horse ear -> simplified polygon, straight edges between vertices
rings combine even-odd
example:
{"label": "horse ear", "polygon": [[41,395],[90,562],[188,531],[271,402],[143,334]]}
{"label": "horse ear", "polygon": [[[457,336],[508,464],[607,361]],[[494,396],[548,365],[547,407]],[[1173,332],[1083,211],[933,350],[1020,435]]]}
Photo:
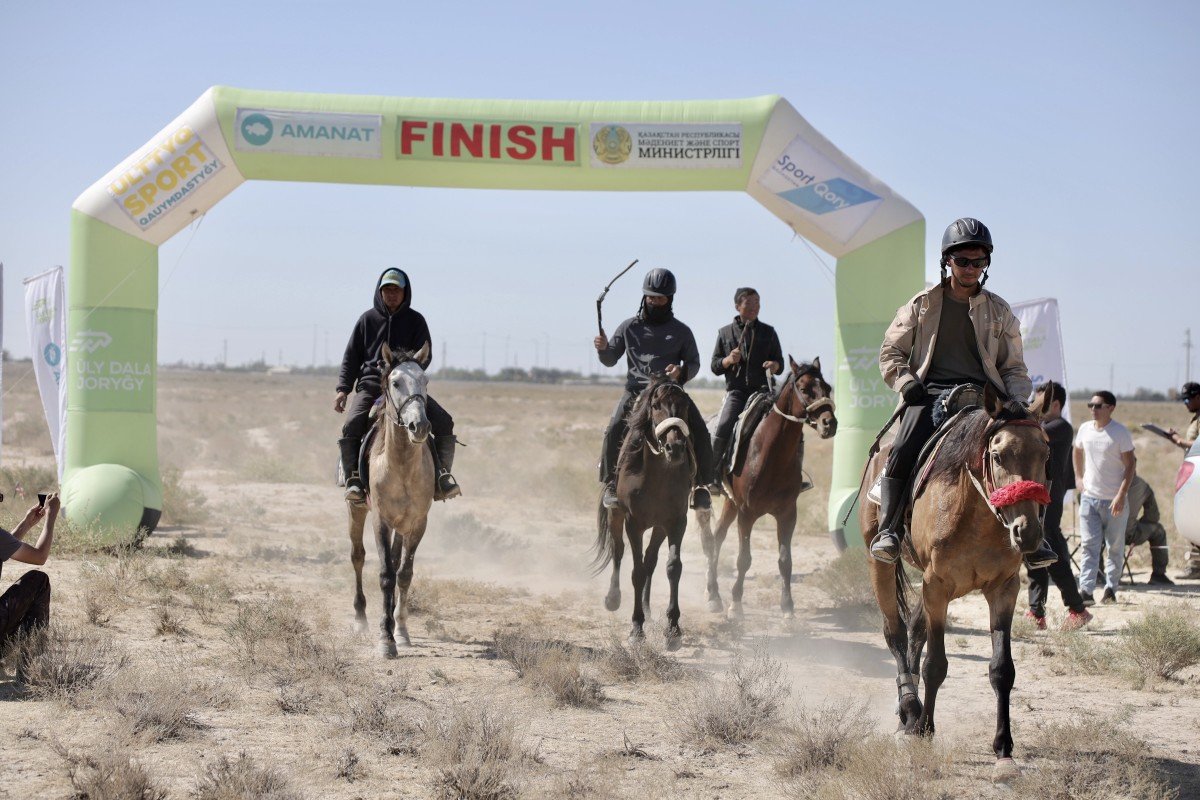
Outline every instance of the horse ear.
{"label": "horse ear", "polygon": [[820,357],[816,356],[812,362],[813,367],[820,373],[821,371]]}
{"label": "horse ear", "polygon": [[1002,399],[994,389],[989,381],[984,387],[983,408],[990,417],[994,419],[1000,414],[1004,407],[1004,403]]}
{"label": "horse ear", "polygon": [[384,367],[385,374],[390,371],[394,358],[392,351],[386,342],[381,345],[380,353]]}
{"label": "horse ear", "polygon": [[1051,391],[1047,390],[1041,392],[1042,396],[1042,401],[1037,411],[1039,417],[1045,417],[1050,411],[1053,400],[1053,395]]}
{"label": "horse ear", "polygon": [[429,363],[431,344],[428,340],[413,357],[424,369],[425,365]]}
{"label": "horse ear", "polygon": [[798,374],[800,371],[800,367],[794,359],[790,353],[788,356],[789,365],[792,372]]}

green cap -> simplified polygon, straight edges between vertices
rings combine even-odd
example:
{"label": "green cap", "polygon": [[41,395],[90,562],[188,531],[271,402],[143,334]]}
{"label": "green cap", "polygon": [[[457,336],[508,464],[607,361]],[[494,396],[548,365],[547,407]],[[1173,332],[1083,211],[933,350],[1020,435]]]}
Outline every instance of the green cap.
{"label": "green cap", "polygon": [[407,288],[407,282],[404,273],[398,269],[394,268],[385,271],[380,282],[380,287],[390,285],[394,285],[403,288]]}

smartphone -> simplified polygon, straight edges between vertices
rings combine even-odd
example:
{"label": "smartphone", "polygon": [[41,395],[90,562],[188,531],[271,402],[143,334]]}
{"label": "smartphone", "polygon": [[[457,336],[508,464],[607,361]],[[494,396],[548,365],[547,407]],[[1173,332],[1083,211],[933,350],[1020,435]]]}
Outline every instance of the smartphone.
{"label": "smartphone", "polygon": [[38,493],[39,507],[44,507],[47,497],[47,493]]}

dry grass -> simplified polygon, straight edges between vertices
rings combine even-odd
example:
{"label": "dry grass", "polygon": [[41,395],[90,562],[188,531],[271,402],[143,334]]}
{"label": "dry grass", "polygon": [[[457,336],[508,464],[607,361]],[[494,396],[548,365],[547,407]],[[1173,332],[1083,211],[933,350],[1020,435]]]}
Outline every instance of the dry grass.
{"label": "dry grass", "polygon": [[336,769],[336,776],[351,783],[367,776],[366,770],[354,748],[346,747],[338,758]]}
{"label": "dry grass", "polygon": [[530,757],[521,746],[517,715],[512,711],[496,706],[472,704],[468,706],[456,706],[429,714],[426,746],[423,751],[424,762],[435,771],[436,796],[449,800],[507,800],[518,796],[521,774]]}
{"label": "dry grass", "polygon": [[226,637],[233,651],[236,663],[249,674],[266,673],[279,685],[295,684],[307,678],[318,678],[333,682],[344,682],[350,679],[350,663],[336,644],[330,644],[327,637],[315,635],[295,601],[287,596],[275,596],[262,600],[255,600],[238,604],[235,617],[226,628]]}
{"label": "dry grass", "polygon": [[1052,724],[1040,729],[1026,746],[1034,768],[1025,771],[1015,786],[1023,795],[1051,800],[1123,800],[1128,797],[1143,800],[1173,800],[1177,795],[1160,774],[1146,744],[1115,724]]}
{"label": "dry grass", "polygon": [[172,525],[194,525],[206,522],[211,516],[211,511],[206,506],[206,499],[202,492],[183,484],[181,469],[167,468],[161,471],[161,478],[163,493],[162,523]]}
{"label": "dry grass", "polygon": [[599,654],[598,661],[600,668],[613,679],[626,682],[645,681],[663,683],[679,680],[687,676],[688,672],[676,658],[665,654],[658,642],[647,639],[628,644],[622,637],[613,636],[607,648]]}
{"label": "dry grass", "polygon": [[111,677],[128,664],[128,656],[112,639],[88,628],[52,621],[50,625],[29,634],[16,636],[10,645],[8,657],[29,688],[38,696],[66,699]]}
{"label": "dry grass", "polygon": [[597,707],[605,698],[601,684],[588,672],[581,649],[568,643],[534,636],[522,630],[496,632],[494,636],[494,649],[498,657],[511,663],[519,678],[528,686],[550,694],[558,704],[580,707]]}
{"label": "dry grass", "polygon": [[736,656],[728,672],[718,686],[713,688],[694,685],[679,699],[679,732],[683,741],[706,747],[716,744],[740,745],[760,738],[779,723],[791,688],[784,678],[782,663],[758,652],[752,657]]}
{"label": "dry grass", "polygon": [[408,684],[407,676],[401,675],[391,677],[391,682],[372,685],[348,700],[348,714],[343,723],[348,732],[367,736],[375,743],[382,744],[385,752],[391,755],[415,755],[419,753],[424,735],[424,710],[407,695]]}
{"label": "dry grass", "polygon": [[180,681],[177,675],[161,671],[147,671],[130,668],[98,689],[92,704],[98,708],[112,709],[120,716],[124,731],[131,737],[157,742],[181,738],[204,727],[197,715],[203,694],[190,684]]}
{"label": "dry grass", "polygon": [[1150,610],[1128,624],[1120,633],[1120,649],[1126,659],[1132,663],[1140,674],[1148,674],[1164,679],[1173,679],[1180,671],[1200,662],[1200,629],[1193,620],[1194,612],[1187,608],[1172,607]]}
{"label": "dry grass", "polygon": [[126,750],[110,749],[95,755],[72,753],[59,744],[55,750],[66,763],[66,771],[74,792],[74,797],[83,800],[165,800],[168,796],[166,790],[156,785],[147,771]]}
{"label": "dry grass", "polygon": [[874,610],[877,606],[870,578],[868,558],[860,549],[851,548],[844,551],[836,558],[812,576],[809,581],[813,586],[827,595],[837,608],[850,610]]}
{"label": "dry grass", "polygon": [[243,751],[237,758],[232,760],[223,755],[207,768],[190,795],[196,800],[300,800],[303,796],[295,790],[281,773],[269,768],[261,767]]}
{"label": "dry grass", "polygon": [[782,737],[781,753],[775,764],[776,773],[787,783],[802,782],[815,774],[830,770],[837,772],[845,770],[856,755],[863,741],[873,734],[873,721],[868,717],[865,705],[828,702],[813,710],[802,710],[787,728]]}

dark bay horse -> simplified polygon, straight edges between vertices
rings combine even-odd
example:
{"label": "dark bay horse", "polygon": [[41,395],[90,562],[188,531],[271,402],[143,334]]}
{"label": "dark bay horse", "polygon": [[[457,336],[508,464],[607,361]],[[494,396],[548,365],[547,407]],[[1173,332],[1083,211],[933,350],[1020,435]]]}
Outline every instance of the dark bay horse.
{"label": "dark bay horse", "polygon": [[[1048,404],[1026,416],[1007,411],[990,385],[984,391],[984,407],[964,412],[949,431],[931,465],[928,481],[912,507],[910,531],[902,547],[903,560],[922,572],[921,596],[910,611],[907,596],[907,581],[901,561],[891,565],[870,559],[871,580],[884,621],[884,638],[896,662],[900,723],[906,734],[934,735],[934,713],[937,694],[948,670],[944,641],[948,602],[980,589],[988,602],[993,653],[988,676],[997,698],[997,721],[993,747],[997,758],[993,779],[1003,782],[1017,776],[1010,724],[1010,695],[1016,676],[1011,650],[1011,623],[1020,584],[1021,554],[1035,552],[1043,537],[1039,508],[1049,502],[1045,475],[1050,446],[1038,418],[1048,411]],[[864,501],[859,519],[867,548],[878,528],[878,506]],[[887,458],[887,447],[870,462],[860,496],[872,485]],[[921,676],[925,682],[924,705],[918,700],[916,666],[927,641],[929,646]]]}
{"label": "dark bay horse", "polygon": [[[388,658],[397,656],[396,632],[405,646],[412,645],[407,627],[408,595],[412,580],[415,552],[425,532],[434,492],[434,461],[427,442],[431,427],[426,415],[427,377],[420,365],[426,361],[429,347],[427,342],[418,353],[394,352],[384,343],[381,351],[384,388],[374,425],[375,429],[369,452],[369,501],[376,514],[376,538],[380,562],[380,584],[383,602],[379,648],[381,654]],[[355,607],[357,625],[361,631],[366,627],[366,602],[362,586],[362,571],[365,558],[363,531],[368,511],[366,505],[348,503],[349,528],[356,581]]]}
{"label": "dark bay horse", "polygon": [[778,564],[782,581],[781,608],[785,615],[792,615],[794,607],[791,592],[791,542],[797,518],[797,499],[803,484],[804,424],[812,426],[823,439],[833,437],[837,427],[830,387],[822,377],[819,357],[811,363],[799,364],[789,355],[790,373],[773,399],[771,411],[753,432],[741,474],[731,476],[730,496],[725,499],[715,535],[705,519],[700,519],[702,542],[707,559],[707,596],[709,611],[720,612],[723,607],[717,585],[717,569],[720,550],[732,521],[737,518],[739,533],[738,576],[732,590],[732,614],[740,616],[745,575],[751,563],[750,534],[755,521],[766,514],[774,516],[777,524]]}
{"label": "dark bay horse", "polygon": [[[620,607],[619,571],[624,549],[624,536],[628,537],[633,562],[632,575],[634,602],[630,640],[644,638],[643,625],[650,601],[652,577],[663,540],[669,542],[666,569],[670,590],[665,634],[667,649],[677,650],[683,637],[679,623],[678,585],[682,570],[680,549],[687,522],[688,502],[696,465],[687,427],[688,397],[681,386],[661,376],[654,376],[631,410],[618,461],[616,490],[620,505],[608,510],[600,502],[593,565],[596,575],[612,562],[612,575],[604,606],[612,612]],[[643,534],[651,528],[651,539],[643,553]]]}

